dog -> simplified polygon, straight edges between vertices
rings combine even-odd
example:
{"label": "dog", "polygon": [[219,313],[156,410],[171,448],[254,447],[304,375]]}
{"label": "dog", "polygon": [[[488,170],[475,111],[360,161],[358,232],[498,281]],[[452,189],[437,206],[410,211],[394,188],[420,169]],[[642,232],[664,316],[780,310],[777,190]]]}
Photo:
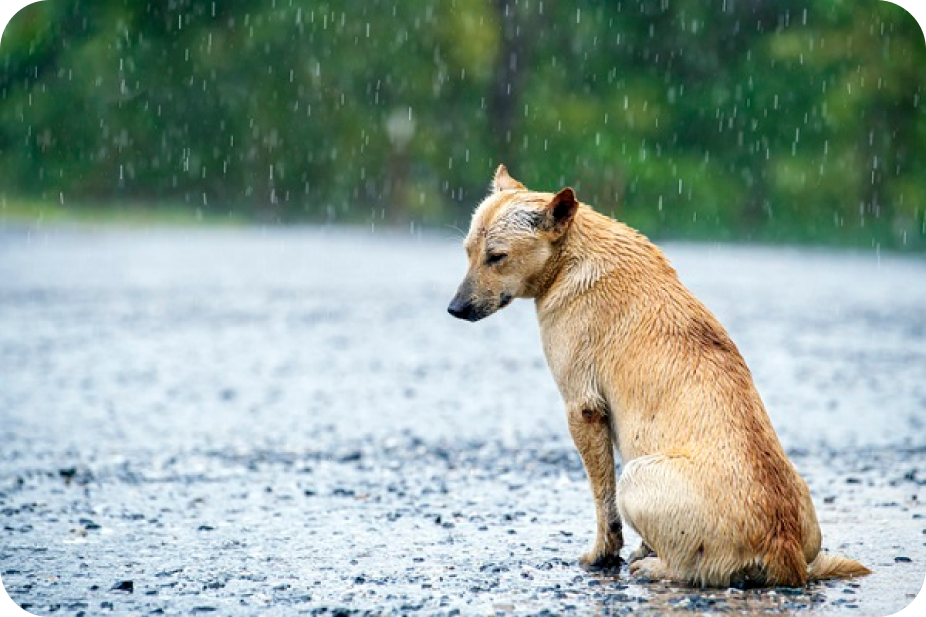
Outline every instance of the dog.
{"label": "dog", "polygon": [[[569,430],[586,469],[596,509],[597,533],[593,549],[579,558],[586,567],[612,567],[621,565],[622,521],[632,527],[644,541],[630,557],[630,572],[645,579],[674,581],[702,587],[755,586],[803,586],[812,580],[860,576],[871,572],[856,560],[821,552],[821,534],[808,486],[789,461],[772,426],[742,355],[716,318],[683,286],[663,253],[643,235],[579,202],[569,186],[554,194],[529,190],[499,165],[489,194],[475,210],[465,243],[469,269],[447,309],[452,316],[474,322],[495,313],[516,298],[534,298],[546,358],[565,404]],[[615,478],[615,448],[624,462],[619,481]]]}

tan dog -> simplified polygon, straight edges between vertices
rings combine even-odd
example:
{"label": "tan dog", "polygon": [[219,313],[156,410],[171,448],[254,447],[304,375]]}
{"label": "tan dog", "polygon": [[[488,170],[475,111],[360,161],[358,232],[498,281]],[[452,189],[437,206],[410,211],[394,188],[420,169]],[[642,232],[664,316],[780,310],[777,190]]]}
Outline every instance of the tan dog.
{"label": "tan dog", "polygon": [[[631,571],[651,578],[676,580],[702,586],[757,585],[801,586],[811,580],[868,574],[869,570],[852,559],[820,553],[821,535],[808,488],[784,453],[740,353],[716,318],[682,285],[664,255],[642,235],[578,202],[571,187],[554,194],[529,191],[500,165],[494,177],[492,193],[476,208],[465,244],[470,269],[447,310],[455,317],[476,321],[494,313],[515,298],[534,298],[546,357],[565,402],[569,428],[588,475],[596,507],[597,536],[593,549],[580,558],[588,566],[618,565],[623,544],[621,518],[639,533],[644,543],[631,558]],[[614,447],[625,463],[619,482],[615,482]]]}

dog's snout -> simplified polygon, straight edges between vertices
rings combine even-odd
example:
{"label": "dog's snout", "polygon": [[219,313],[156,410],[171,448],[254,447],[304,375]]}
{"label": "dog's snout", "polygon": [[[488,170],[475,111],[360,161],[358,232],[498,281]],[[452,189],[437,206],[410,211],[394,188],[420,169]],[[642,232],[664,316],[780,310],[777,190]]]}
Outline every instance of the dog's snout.
{"label": "dog's snout", "polygon": [[473,311],[473,305],[467,300],[458,296],[455,296],[449,305],[447,311],[453,316],[459,319],[464,319],[468,320],[471,318]]}

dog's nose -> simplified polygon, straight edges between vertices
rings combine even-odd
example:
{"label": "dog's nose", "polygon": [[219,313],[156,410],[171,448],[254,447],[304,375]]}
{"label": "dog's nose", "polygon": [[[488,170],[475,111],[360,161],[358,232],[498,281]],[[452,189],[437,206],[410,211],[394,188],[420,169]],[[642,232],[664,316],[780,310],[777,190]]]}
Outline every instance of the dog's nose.
{"label": "dog's nose", "polygon": [[454,298],[448,307],[448,313],[459,319],[469,319],[472,313],[472,305],[466,301],[459,298]]}

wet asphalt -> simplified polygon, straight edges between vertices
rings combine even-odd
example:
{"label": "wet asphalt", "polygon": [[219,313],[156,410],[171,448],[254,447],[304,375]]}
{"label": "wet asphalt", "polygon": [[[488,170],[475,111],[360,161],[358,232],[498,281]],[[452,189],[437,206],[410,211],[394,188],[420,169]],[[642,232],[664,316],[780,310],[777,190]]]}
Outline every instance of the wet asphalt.
{"label": "wet asphalt", "polygon": [[[700,590],[634,580],[625,571],[585,571],[575,561],[594,539],[594,511],[580,462],[569,440],[560,399],[544,362],[532,306],[523,300],[477,325],[453,320],[445,310],[466,265],[456,232],[407,233],[335,228],[153,229],[18,226],[0,223],[0,578],[9,596],[34,615],[167,614],[275,615],[424,614],[790,613],[806,608],[822,614],[889,615],[906,606],[923,586],[926,569],[926,378],[926,259],[880,254],[670,243],[665,248],[684,281],[720,317],[748,361],[784,446],[812,489],[827,548],[856,557],[876,572],[864,579],[813,584],[806,589]],[[627,555],[639,539],[628,531]]]}

